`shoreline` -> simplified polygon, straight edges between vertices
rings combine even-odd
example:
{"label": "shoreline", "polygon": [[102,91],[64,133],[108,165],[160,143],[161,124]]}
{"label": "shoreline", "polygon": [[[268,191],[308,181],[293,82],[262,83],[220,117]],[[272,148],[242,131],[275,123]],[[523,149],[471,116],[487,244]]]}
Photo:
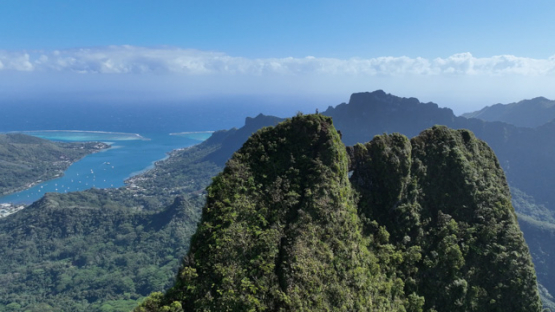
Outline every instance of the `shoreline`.
{"label": "shoreline", "polygon": [[[66,171],[70,166],[88,156],[97,153],[103,152],[108,150],[112,148],[111,144],[107,144],[102,142],[89,142],[92,143],[96,143],[93,148],[89,149],[91,153],[88,153],[72,161],[68,160],[63,161],[60,163],[65,163],[64,168],[59,168],[47,175],[39,177],[39,179],[35,181],[31,181],[29,184],[20,186],[4,192],[0,193],[0,201],[2,201],[2,198],[21,192],[28,190],[41,183],[51,181],[60,178],[64,176]],[[0,202],[0,205],[9,204],[17,206],[24,202],[19,203],[7,202]],[[27,203],[23,205],[26,206],[31,203]]]}

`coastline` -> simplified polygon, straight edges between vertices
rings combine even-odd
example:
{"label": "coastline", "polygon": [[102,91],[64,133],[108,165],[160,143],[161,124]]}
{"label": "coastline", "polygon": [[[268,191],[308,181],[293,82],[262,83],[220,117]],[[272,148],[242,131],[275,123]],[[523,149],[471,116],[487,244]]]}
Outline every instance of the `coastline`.
{"label": "coastline", "polygon": [[[154,135],[151,140],[118,140],[111,140],[105,137],[105,141],[111,141],[112,146],[108,149],[94,151],[98,154],[110,153],[110,156],[94,156],[76,167],[78,171],[71,165],[62,174],[58,171],[50,176],[51,179],[39,178],[10,193],[5,194],[0,197],[0,203],[23,203],[28,204],[37,200],[39,195],[48,192],[65,193],[93,188],[103,189],[107,188],[132,187],[134,182],[159,170],[158,166],[170,160],[172,155],[182,150],[191,148],[201,143],[204,139],[194,139],[178,136],[171,139],[167,133]],[[174,146],[158,157],[153,158],[147,166],[141,165],[138,169],[127,172],[130,161],[134,167],[136,163],[141,162],[133,161],[151,153],[155,154],[157,149],[170,147],[166,143],[167,139]],[[130,159],[123,159],[118,160],[110,158],[116,155],[123,155],[129,153],[141,156]],[[213,132],[207,131],[198,131],[201,136],[210,136]],[[69,132],[65,130],[58,131],[51,130],[47,131],[53,134],[57,132],[74,133],[78,131]],[[110,134],[114,132],[96,131],[92,133]],[[144,147],[150,145],[152,141],[156,147],[153,149]],[[117,179],[111,181],[115,172]],[[115,154],[112,150],[121,150]],[[57,181],[49,183],[52,178]],[[23,198],[30,199],[23,202]],[[84,165],[86,170],[82,170]],[[124,171],[126,175],[121,175]]]}
{"label": "coastline", "polygon": [[[51,172],[49,172],[42,176],[39,176],[37,180],[31,182],[24,185],[5,190],[0,193],[0,202],[3,197],[7,196],[30,189],[39,184],[45,182],[59,178],[64,176],[66,170],[73,164],[79,161],[85,157],[89,155],[105,151],[111,148],[111,145],[101,142],[83,142],[80,144],[85,145],[87,144],[91,145],[88,149],[89,153],[82,155],[81,157],[69,160],[65,160],[54,162],[60,166]],[[78,142],[73,142],[72,144],[79,144]],[[81,148],[85,148],[82,145]],[[0,203],[1,204],[7,204],[5,203]]]}

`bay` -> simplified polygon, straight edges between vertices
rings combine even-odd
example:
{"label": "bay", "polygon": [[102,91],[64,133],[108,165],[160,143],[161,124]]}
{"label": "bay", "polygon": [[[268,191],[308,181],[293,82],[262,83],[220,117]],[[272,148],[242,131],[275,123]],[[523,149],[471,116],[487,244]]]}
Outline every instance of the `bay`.
{"label": "bay", "polygon": [[83,190],[93,188],[113,188],[123,186],[126,179],[130,177],[153,167],[155,162],[167,157],[167,153],[174,149],[186,147],[197,144],[208,137],[208,135],[174,135],[157,133],[141,134],[101,132],[97,131],[30,131],[25,133],[52,140],[69,142],[82,141],[100,141],[110,144],[111,148],[87,156],[73,164],[67,169],[62,177],[39,183],[28,189],[23,191],[0,197],[0,203],[28,204],[40,199],[46,192],[54,192],[63,193]]}
{"label": "bay", "polygon": [[[163,159],[172,150],[197,144],[211,135],[211,131],[243,126],[246,116],[253,117],[261,113],[285,117],[302,110],[313,111],[312,103],[304,100],[279,97],[265,98],[239,97],[212,98],[184,101],[131,103],[114,100],[90,100],[80,95],[78,98],[58,98],[55,102],[40,99],[3,101],[0,117],[0,132],[22,132],[53,140],[64,141],[99,141],[111,143],[112,148],[99,153],[89,155],[70,166],[62,177],[37,184],[28,190],[0,197],[0,203],[28,204],[42,197],[45,192],[69,192],[93,188],[107,188],[123,186],[126,179],[152,167],[154,162]],[[135,136],[139,134],[144,140]]]}

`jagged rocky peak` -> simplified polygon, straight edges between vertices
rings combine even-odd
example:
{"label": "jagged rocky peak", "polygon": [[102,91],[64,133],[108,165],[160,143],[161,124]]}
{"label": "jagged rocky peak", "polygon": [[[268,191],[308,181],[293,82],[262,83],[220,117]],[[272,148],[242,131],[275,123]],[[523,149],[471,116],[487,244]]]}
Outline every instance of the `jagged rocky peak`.
{"label": "jagged rocky peak", "polygon": [[245,122],[245,126],[257,129],[268,125],[269,124],[274,125],[278,123],[284,119],[278,117],[261,114],[260,114],[255,117],[246,117]]}
{"label": "jagged rocky peak", "polygon": [[349,103],[350,105],[357,106],[379,105],[388,104],[388,106],[408,106],[408,107],[420,104],[430,106],[434,108],[438,108],[438,105],[434,103],[421,103],[418,99],[413,97],[409,98],[405,98],[392,95],[393,94],[386,93],[382,90],[375,90],[377,91],[369,92],[353,93],[350,98]]}
{"label": "jagged rocky peak", "polygon": [[445,127],[435,127],[410,140],[399,134],[377,136],[372,141],[347,148],[342,143],[330,117],[319,115],[300,115],[272,127],[265,128],[252,135],[239,151],[235,153],[208,189],[208,195],[202,218],[174,287],[165,294],[154,293],[135,311],[221,311],[225,310],[310,311],[338,310],[361,311],[541,311],[535,276],[528,251],[516,221],[504,175],[491,149],[467,130],[451,130]]}

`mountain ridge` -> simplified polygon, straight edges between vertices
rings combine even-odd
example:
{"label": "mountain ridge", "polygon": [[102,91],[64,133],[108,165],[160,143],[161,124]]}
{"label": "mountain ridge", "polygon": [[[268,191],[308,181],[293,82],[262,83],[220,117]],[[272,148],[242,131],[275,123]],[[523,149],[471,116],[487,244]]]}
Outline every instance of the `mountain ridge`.
{"label": "mountain ridge", "polygon": [[542,97],[536,97],[536,98],[524,100],[517,102],[506,104],[497,104],[485,107],[480,110],[460,115],[466,118],[476,118],[487,121],[500,121],[512,124],[521,127],[535,128],[552,121],[555,117],[555,101]]}

